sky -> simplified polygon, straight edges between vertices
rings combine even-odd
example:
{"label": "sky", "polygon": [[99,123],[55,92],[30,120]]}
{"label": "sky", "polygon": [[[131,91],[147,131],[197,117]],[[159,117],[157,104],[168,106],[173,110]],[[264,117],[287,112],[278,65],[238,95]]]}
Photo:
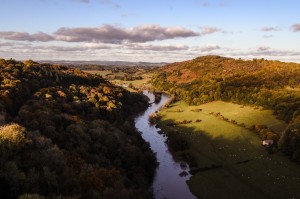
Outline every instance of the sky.
{"label": "sky", "polygon": [[38,60],[121,61],[170,62],[183,61],[206,55],[218,55],[228,57],[247,59],[260,58],[300,63],[300,0],[295,0],[0,0],[1,11],[0,16],[0,57],[7,59],[12,58],[19,60],[25,60],[29,59]]}

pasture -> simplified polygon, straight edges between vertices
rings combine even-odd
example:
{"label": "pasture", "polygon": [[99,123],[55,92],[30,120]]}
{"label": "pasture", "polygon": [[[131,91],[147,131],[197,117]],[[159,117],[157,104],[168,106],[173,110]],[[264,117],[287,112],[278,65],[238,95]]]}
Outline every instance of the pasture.
{"label": "pasture", "polygon": [[111,70],[82,70],[87,73],[96,74],[102,76],[103,78],[107,78],[108,77],[112,78],[116,76],[120,77],[124,77],[126,73],[122,72],[114,72]]}
{"label": "pasture", "polygon": [[112,83],[118,86],[121,86],[131,92],[136,92],[140,90],[148,89],[150,87],[150,83],[149,83],[151,79],[153,74],[147,70],[143,69],[138,69],[138,71],[130,75],[134,76],[138,76],[142,78],[141,79],[131,80],[133,81],[126,80],[122,80],[119,78],[123,78],[127,75],[129,75],[129,73],[127,74],[125,69],[122,70],[124,71],[115,72],[111,70],[86,70],[83,72],[100,75],[104,78],[108,80]]}
{"label": "pasture", "polygon": [[[257,109],[249,106],[245,106],[219,101],[213,102],[198,106],[189,106],[182,101],[178,101],[169,108],[162,110],[159,114],[161,118],[158,123],[163,132],[166,132],[168,136],[172,136],[172,132],[179,132],[179,135],[189,143],[190,147],[188,151],[195,159],[198,165],[197,168],[210,168],[216,165],[222,166],[220,168],[207,170],[199,172],[192,176],[188,183],[191,190],[198,198],[300,198],[300,166],[292,162],[280,153],[270,154],[261,146],[262,142],[256,133],[245,128],[255,124],[265,125],[271,128],[279,134],[284,130],[287,125],[273,116],[272,111]],[[210,114],[212,112],[219,112],[227,118],[235,120],[239,123],[244,123],[246,127],[242,127],[217,118]],[[193,122],[185,124],[180,124],[184,120]],[[177,123],[177,125],[170,126],[171,123]],[[197,109],[202,111],[191,111]]]}

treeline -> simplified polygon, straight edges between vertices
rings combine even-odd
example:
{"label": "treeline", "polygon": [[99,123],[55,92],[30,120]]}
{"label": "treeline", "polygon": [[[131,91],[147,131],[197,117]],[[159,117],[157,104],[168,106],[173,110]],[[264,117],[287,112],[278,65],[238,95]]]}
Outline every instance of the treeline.
{"label": "treeline", "polygon": [[[267,109],[272,109],[278,118],[290,123],[294,123],[300,116],[300,64],[292,63],[286,63],[278,61],[272,61],[261,59],[245,60],[228,58],[217,56],[206,56],[200,57],[193,60],[166,65],[159,70],[152,80],[152,84],[156,89],[166,91],[185,101],[191,105],[198,105],[217,100],[228,101],[246,105],[261,106]],[[295,155],[296,159],[300,160],[300,155]],[[297,149],[300,149],[297,143]],[[300,137],[297,133],[296,137]]]}
{"label": "treeline", "polygon": [[77,69],[58,65],[40,64],[30,60],[22,62],[0,59],[0,121],[0,162],[0,195],[4,198],[122,198],[152,198],[152,194],[148,190],[154,175],[156,164],[156,159],[149,146],[135,129],[133,121],[134,114],[146,108],[148,104],[147,100],[141,94],[134,94],[112,84],[98,76],[84,73]]}
{"label": "treeline", "polygon": [[113,74],[108,74],[104,77],[107,79],[112,80],[116,80],[129,81],[142,80],[143,78],[142,76],[138,76],[129,74],[121,75],[114,74],[112,73]]}

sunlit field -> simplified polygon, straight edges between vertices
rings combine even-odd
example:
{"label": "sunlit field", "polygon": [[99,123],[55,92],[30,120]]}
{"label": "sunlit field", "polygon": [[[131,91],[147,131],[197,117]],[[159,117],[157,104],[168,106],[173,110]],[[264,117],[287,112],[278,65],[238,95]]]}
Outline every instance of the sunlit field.
{"label": "sunlit field", "polygon": [[[246,129],[246,127],[256,124],[265,125],[273,129],[275,132],[280,133],[287,125],[273,116],[272,111],[266,110],[261,110],[253,107],[234,104],[220,101],[209,103],[199,106],[189,106],[180,100],[167,109],[162,110],[158,115],[162,116],[159,125],[165,133],[166,132],[180,132],[183,137],[189,142],[191,146],[189,150],[196,159],[199,168],[209,167],[220,164],[221,168],[200,172],[193,176],[188,183],[193,193],[200,198],[285,198],[300,197],[300,194],[298,190],[300,182],[300,169],[298,165],[290,161],[279,153],[269,154],[262,145],[262,141],[255,132]],[[245,128],[219,119],[208,113],[219,112],[226,117],[237,121],[237,123],[245,123]],[[183,120],[192,121],[191,123],[172,126],[167,124],[184,121]],[[196,112],[191,110],[202,109],[202,111]],[[172,133],[168,134],[172,137]]]}
{"label": "sunlit field", "polygon": [[141,70],[131,75],[135,76],[139,76],[143,79],[130,81],[121,80],[114,77],[123,77],[123,78],[127,75],[129,75],[125,72],[117,72],[117,73],[110,70],[86,70],[83,72],[100,75],[104,78],[108,80],[112,83],[118,86],[122,86],[123,87],[131,92],[136,92],[143,89],[149,88],[150,84],[149,83],[153,75],[152,73],[145,70]]}

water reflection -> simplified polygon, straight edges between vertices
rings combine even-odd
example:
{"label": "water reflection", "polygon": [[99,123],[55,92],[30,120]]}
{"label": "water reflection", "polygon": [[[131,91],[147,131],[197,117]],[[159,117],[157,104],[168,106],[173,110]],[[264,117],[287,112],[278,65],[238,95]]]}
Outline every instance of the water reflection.
{"label": "water reflection", "polygon": [[[161,100],[158,104],[153,103],[142,115],[138,116],[135,120],[135,125],[138,130],[142,133],[142,137],[151,144],[151,149],[156,153],[157,159],[159,163],[159,167],[157,169],[155,179],[153,185],[154,194],[156,199],[194,199],[195,197],[190,191],[186,183],[186,182],[190,177],[190,175],[184,176],[181,178],[179,174],[183,172],[186,168],[181,164],[175,161],[170,153],[166,144],[166,139],[163,135],[158,133],[160,129],[150,125],[148,119],[150,114],[156,111],[168,101],[169,97],[163,94]],[[154,100],[154,95],[144,90],[144,94],[148,96],[152,103]]]}

